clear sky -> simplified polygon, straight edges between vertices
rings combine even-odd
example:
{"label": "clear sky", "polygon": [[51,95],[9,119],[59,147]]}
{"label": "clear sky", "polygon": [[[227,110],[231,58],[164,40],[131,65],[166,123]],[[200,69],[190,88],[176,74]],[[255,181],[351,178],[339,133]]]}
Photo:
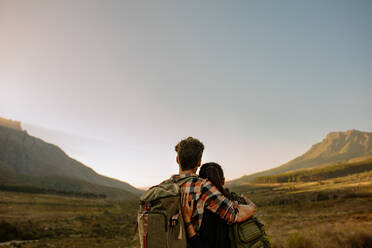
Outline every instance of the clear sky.
{"label": "clear sky", "polygon": [[277,166],[299,155],[321,140],[328,132],[355,129],[372,132],[372,1],[327,0],[297,1],[173,1],[138,1],[50,0],[38,1],[0,0],[0,116],[21,121],[30,134],[60,146],[68,154],[102,174],[120,179],[139,187],[156,184],[178,171],[173,147],[179,140],[188,136],[198,137],[206,146],[203,162],[216,161],[223,166],[227,179],[237,178],[243,175]]}

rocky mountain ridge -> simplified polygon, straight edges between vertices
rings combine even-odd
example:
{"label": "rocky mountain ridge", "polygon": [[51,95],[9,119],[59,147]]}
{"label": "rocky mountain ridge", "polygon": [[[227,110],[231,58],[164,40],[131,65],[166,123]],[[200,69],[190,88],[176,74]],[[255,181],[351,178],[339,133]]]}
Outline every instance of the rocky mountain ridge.
{"label": "rocky mountain ridge", "polygon": [[100,175],[90,168],[70,157],[61,149],[57,146],[46,142],[30,135],[24,130],[6,126],[0,124],[0,164],[15,175],[41,177],[45,178],[49,177],[68,178],[106,187],[114,188],[130,192],[132,194],[138,195],[143,192],[128,184],[119,180]]}
{"label": "rocky mountain ridge", "polygon": [[0,117],[0,126],[2,126],[10,128],[17,130],[22,131],[21,122],[8,119],[7,119]]}
{"label": "rocky mountain ridge", "polygon": [[315,144],[306,152],[302,155],[280,166],[265,171],[247,175],[229,182],[229,184],[239,184],[253,180],[255,178],[262,176],[274,175],[296,170],[317,167],[330,163],[335,163],[344,162],[361,157],[367,157],[372,155],[372,132],[364,132],[353,129],[342,132],[329,132],[321,142]]}

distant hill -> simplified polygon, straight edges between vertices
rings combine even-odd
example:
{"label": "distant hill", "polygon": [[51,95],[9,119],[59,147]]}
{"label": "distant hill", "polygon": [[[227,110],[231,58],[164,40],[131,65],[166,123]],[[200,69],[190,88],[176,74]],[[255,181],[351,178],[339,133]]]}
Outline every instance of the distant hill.
{"label": "distant hill", "polygon": [[258,177],[252,180],[252,182],[260,184],[265,183],[275,183],[298,182],[307,182],[325,180],[333,178],[345,177],[351,175],[368,171],[372,171],[372,158],[371,158],[360,161],[341,163],[335,163],[324,166],[312,168],[304,169],[297,170],[288,172],[282,174]]}
{"label": "distant hill", "polygon": [[238,185],[243,183],[252,181],[255,178],[265,176],[281,174],[286,172],[309,168],[319,167],[331,163],[345,163],[351,160],[363,160],[363,158],[372,155],[372,133],[355,130],[350,130],[343,132],[331,132],[320,142],[312,146],[306,153],[278,167],[268,170],[244,176],[238,179],[228,182],[229,185]]}
{"label": "distant hill", "polygon": [[67,195],[87,197],[91,198],[94,197],[106,198],[120,200],[130,200],[137,199],[138,195],[132,193],[121,189],[103,186],[72,178],[56,176],[29,176],[15,173],[6,166],[0,164],[0,190],[22,192]]}
{"label": "distant hill", "polygon": [[90,192],[95,191],[98,193],[108,193],[109,191],[116,196],[121,195],[138,195],[142,192],[129,184],[115,179],[100,175],[90,168],[76,160],[71,158],[58,147],[35,137],[31,136],[24,130],[2,125],[0,121],[0,184],[12,181],[14,185],[27,182],[30,185],[42,186],[63,189],[73,189]]}

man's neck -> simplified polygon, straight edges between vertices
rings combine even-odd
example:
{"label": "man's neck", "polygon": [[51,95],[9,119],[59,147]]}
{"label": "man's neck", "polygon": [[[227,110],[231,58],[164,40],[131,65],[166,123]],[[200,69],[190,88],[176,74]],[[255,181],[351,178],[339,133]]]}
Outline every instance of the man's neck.
{"label": "man's neck", "polygon": [[190,170],[179,170],[179,173],[180,175],[185,174],[196,174],[196,170],[198,169],[194,169]]}

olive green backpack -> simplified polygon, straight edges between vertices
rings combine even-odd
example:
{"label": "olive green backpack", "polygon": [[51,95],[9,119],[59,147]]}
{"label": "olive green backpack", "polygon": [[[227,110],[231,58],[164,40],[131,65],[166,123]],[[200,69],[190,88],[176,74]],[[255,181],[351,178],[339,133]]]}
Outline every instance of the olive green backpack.
{"label": "olive green backpack", "polygon": [[191,176],[177,180],[169,179],[158,185],[152,187],[143,194],[140,199],[140,208],[138,213],[137,220],[140,244],[141,248],[187,248],[186,231],[184,226],[184,222],[182,217],[180,201],[180,189],[181,185],[195,176]]}
{"label": "olive green backpack", "polygon": [[271,248],[270,243],[267,237],[263,228],[263,224],[255,217],[251,217],[251,218],[244,222],[240,223],[235,223],[229,227],[229,236],[231,243],[231,248]]}
{"label": "olive green backpack", "polygon": [[[229,226],[229,238],[231,242],[231,248],[271,248],[270,242],[264,230],[264,226],[257,218],[253,216],[244,222],[240,223],[236,223]],[[246,204],[245,199],[241,197],[232,191],[231,195],[231,199],[237,201],[241,204]]]}

